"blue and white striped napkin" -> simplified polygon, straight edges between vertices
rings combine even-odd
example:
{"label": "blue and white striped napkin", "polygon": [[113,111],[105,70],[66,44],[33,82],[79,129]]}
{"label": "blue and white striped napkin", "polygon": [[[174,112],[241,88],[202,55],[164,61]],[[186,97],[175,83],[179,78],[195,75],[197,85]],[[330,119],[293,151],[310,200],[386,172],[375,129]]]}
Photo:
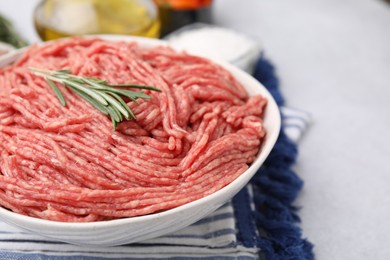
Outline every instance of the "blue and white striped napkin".
{"label": "blue and white striped napkin", "polygon": [[294,108],[284,107],[286,106],[282,106],[279,108],[281,112],[283,125],[285,134],[289,137],[289,139],[295,142],[296,143],[300,140],[311,121],[311,116],[308,112]]}
{"label": "blue and white striped napkin", "polygon": [[66,259],[78,259],[82,257],[114,258],[136,259],[141,258],[155,259],[179,257],[211,257],[217,255],[223,256],[227,258],[232,257],[248,257],[252,258],[257,254],[257,249],[240,246],[237,240],[236,234],[234,212],[232,203],[228,203],[209,216],[188,227],[174,233],[157,238],[134,244],[112,247],[83,247],[50,240],[41,236],[21,231],[4,223],[0,223],[0,259],[41,259],[49,256],[54,259],[61,258],[66,256]]}
{"label": "blue and white striped napkin", "polygon": [[[258,254],[261,249],[244,242],[240,235],[250,229],[255,232],[255,224],[243,220],[243,214],[248,214],[242,206],[243,202],[235,203],[229,202],[208,216],[194,224],[174,233],[134,244],[114,247],[83,247],[59,242],[37,235],[25,232],[0,221],[0,259],[108,259],[160,259],[165,258],[172,259],[176,258],[183,259],[225,259],[258,259]],[[298,142],[309,125],[310,117],[308,113],[298,110],[285,107],[281,107],[283,128],[287,136],[294,142]],[[248,204],[253,204],[251,189],[248,185],[241,193],[249,194],[249,198],[244,198]],[[253,211],[253,206],[247,208]]]}

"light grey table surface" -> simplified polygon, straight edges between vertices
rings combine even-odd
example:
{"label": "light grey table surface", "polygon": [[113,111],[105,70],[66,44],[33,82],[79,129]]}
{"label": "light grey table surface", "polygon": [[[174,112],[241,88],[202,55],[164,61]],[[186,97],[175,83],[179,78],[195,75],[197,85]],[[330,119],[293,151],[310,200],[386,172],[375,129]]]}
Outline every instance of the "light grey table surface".
{"label": "light grey table surface", "polygon": [[[262,42],[267,56],[275,63],[281,82],[281,89],[286,98],[287,105],[305,110],[311,113],[314,121],[300,144],[300,153],[296,167],[297,172],[306,183],[296,205],[302,207],[300,214],[305,237],[314,243],[316,258],[321,260],[334,259],[390,259],[390,6],[379,0],[248,0],[244,1],[216,0],[214,14],[216,23],[245,33]],[[14,22],[17,29],[31,42],[39,40],[32,25],[32,10],[38,0],[0,0],[0,11]]]}

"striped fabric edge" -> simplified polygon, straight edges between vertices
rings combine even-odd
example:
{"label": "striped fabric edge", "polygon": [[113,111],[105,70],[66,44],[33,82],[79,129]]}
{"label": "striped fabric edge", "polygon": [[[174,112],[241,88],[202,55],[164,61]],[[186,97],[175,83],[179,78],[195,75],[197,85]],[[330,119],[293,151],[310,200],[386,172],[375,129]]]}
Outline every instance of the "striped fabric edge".
{"label": "striped fabric edge", "polygon": [[[70,256],[74,255],[86,257],[100,257],[100,259],[113,258],[132,258],[145,259],[160,257],[160,258],[176,257],[180,256],[184,257],[189,256],[230,256],[237,256],[241,255],[250,256],[255,260],[258,253],[257,249],[252,249],[241,246],[239,246],[232,248],[220,248],[216,249],[214,248],[183,246],[161,246],[157,245],[144,247],[132,247],[132,252],[124,252],[115,248],[106,248],[105,252],[88,251],[91,249],[85,248],[76,248],[76,250],[70,250],[68,249],[73,248],[68,245],[62,245],[65,250],[60,250],[56,247],[54,247],[50,244],[37,250],[36,248],[29,248],[29,246],[22,243],[18,243],[17,247],[13,250],[2,251],[0,254],[0,259],[7,259],[4,255],[9,254],[19,255],[25,257],[36,254],[42,254],[48,256]],[[30,259],[35,259],[31,257]]]}
{"label": "striped fabric edge", "polygon": [[5,223],[0,222],[0,250],[4,251],[11,250],[50,250],[62,252],[92,251],[97,253],[102,252],[117,252],[119,251],[123,253],[142,252],[142,251],[151,252],[151,249],[165,247],[170,248],[171,253],[174,248],[188,246],[191,248],[196,247],[223,248],[233,248],[237,245],[233,205],[229,202],[214,212],[210,215],[194,224],[174,233],[157,238],[148,240],[138,243],[114,247],[82,247],[52,240],[41,236],[22,231],[16,228],[12,227]]}
{"label": "striped fabric edge", "polygon": [[297,109],[284,106],[283,105],[280,109],[282,117],[283,128],[285,133],[290,139],[296,143],[300,141],[307,128],[308,128],[312,121],[312,117],[311,114],[305,111]]}
{"label": "striped fabric edge", "polygon": [[[164,259],[167,260],[213,260],[217,259],[222,260],[253,260],[260,259],[255,255],[244,253],[239,253],[237,254],[222,254],[217,256],[213,255],[203,255],[199,254],[189,255],[174,255],[166,256],[159,254],[151,255],[147,257],[140,255],[133,255],[130,257],[123,257],[119,255],[111,255],[105,259],[137,260],[139,260],[140,258],[152,260]],[[88,256],[75,254],[59,255],[50,255],[42,253],[32,253],[24,255],[23,253],[5,252],[0,257],[1,260],[8,260],[12,259],[16,260],[81,260],[100,260],[102,256],[94,256],[92,255]]]}

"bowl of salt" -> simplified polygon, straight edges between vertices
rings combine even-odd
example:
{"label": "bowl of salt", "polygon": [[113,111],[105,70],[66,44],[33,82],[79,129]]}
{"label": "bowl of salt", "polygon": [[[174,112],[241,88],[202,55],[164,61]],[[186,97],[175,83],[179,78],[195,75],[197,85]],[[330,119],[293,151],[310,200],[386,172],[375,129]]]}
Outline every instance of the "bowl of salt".
{"label": "bowl of salt", "polygon": [[230,29],[218,26],[200,23],[195,23],[179,29],[166,36],[164,39],[177,49],[187,51],[188,53],[230,63],[250,74],[253,72],[254,66],[262,51],[261,44],[248,36]]}

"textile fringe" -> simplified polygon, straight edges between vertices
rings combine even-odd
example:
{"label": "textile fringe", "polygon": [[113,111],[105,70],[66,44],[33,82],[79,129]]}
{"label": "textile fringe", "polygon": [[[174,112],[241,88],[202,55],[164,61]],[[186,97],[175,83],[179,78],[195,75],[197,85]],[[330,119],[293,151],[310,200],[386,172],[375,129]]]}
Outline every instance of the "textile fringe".
{"label": "textile fringe", "polygon": [[[302,231],[298,224],[300,220],[297,214],[297,209],[293,204],[303,186],[303,182],[292,169],[298,155],[297,145],[290,140],[284,133],[282,129],[275,146],[266,161],[253,178],[251,182],[253,186],[256,210],[254,217],[259,231],[260,237],[257,242],[260,249],[260,258],[273,260],[286,259],[314,259],[313,246],[310,242],[302,237]],[[272,64],[262,56],[256,66],[254,73],[254,77],[260,81],[272,94],[279,106],[283,105],[284,99],[279,89],[279,82]]]}

